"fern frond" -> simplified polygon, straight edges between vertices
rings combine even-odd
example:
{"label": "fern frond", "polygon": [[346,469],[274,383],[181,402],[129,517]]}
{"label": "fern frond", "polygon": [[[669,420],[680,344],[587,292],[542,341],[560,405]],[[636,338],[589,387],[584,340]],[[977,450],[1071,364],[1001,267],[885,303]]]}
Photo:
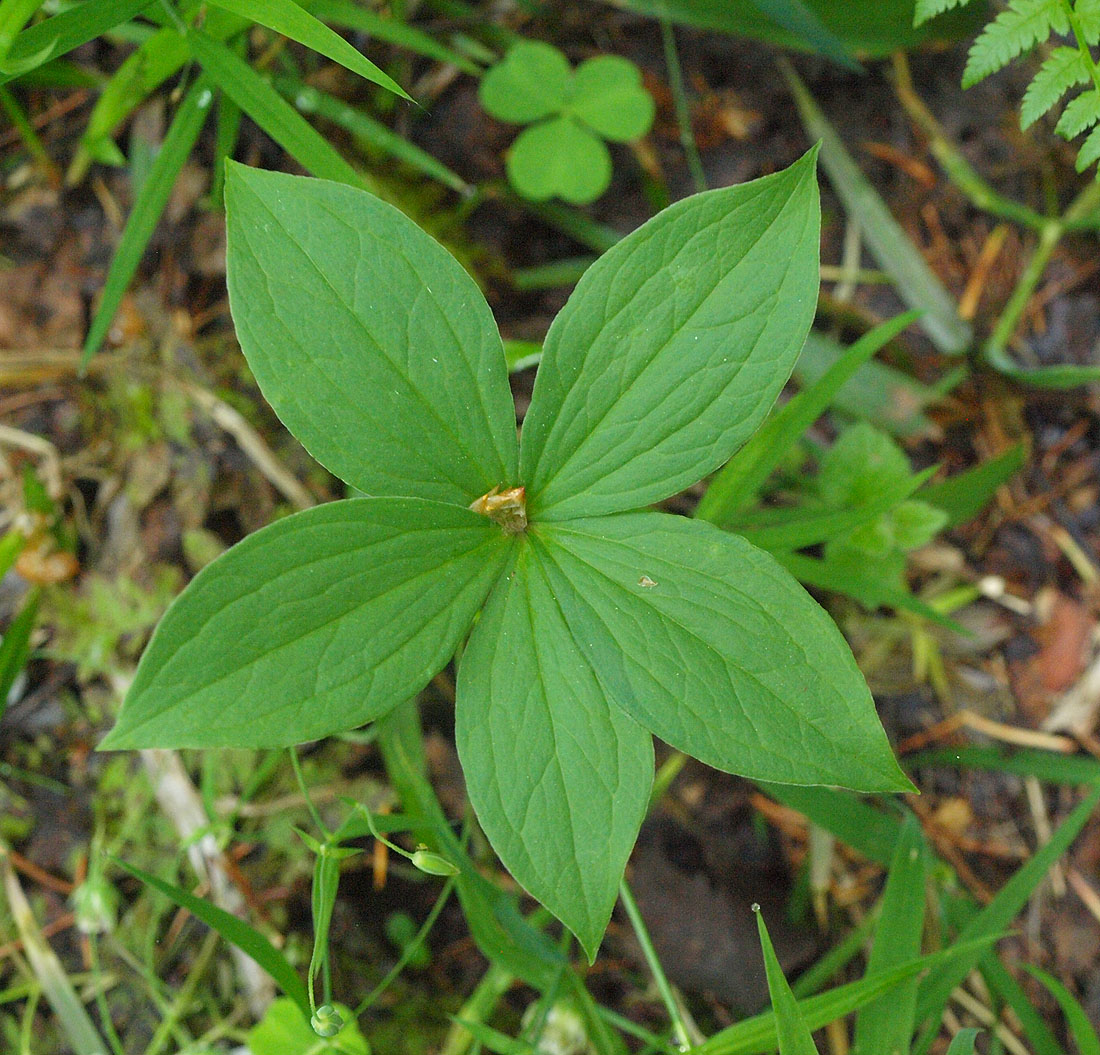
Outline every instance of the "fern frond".
{"label": "fern frond", "polygon": [[1076,170],[1080,173],[1100,159],[1100,125],[1097,125],[1085,140],[1079,152],[1076,162]]}
{"label": "fern frond", "polygon": [[1093,46],[1100,42],[1100,0],[1077,0],[1075,12],[1082,30],[1083,35],[1088,45]]}
{"label": "fern frond", "polygon": [[1011,60],[1055,33],[1064,34],[1070,30],[1068,17],[1059,0],[1010,0],[1009,6],[986,26],[970,50],[963,80],[963,87],[968,88],[1007,65]]}
{"label": "fern frond", "polygon": [[1065,108],[1054,131],[1067,139],[1072,139],[1100,121],[1100,91],[1092,87],[1072,99]]}
{"label": "fern frond", "polygon": [[930,19],[957,7],[963,6],[971,2],[971,0],[916,0],[914,15],[914,26],[918,27]]}
{"label": "fern frond", "polygon": [[1058,103],[1070,88],[1087,83],[1090,77],[1089,66],[1086,58],[1077,48],[1057,47],[1047,58],[1025,92],[1021,108],[1021,128],[1026,129]]}

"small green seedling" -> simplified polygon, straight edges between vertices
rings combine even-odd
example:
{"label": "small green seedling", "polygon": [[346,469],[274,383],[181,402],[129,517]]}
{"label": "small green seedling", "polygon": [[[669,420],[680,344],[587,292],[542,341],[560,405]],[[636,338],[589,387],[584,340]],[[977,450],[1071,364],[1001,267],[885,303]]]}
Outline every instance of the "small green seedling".
{"label": "small green seedling", "polygon": [[604,141],[625,142],[643,137],[653,124],[655,101],[643,87],[639,68],[626,58],[610,55],[593,57],[572,70],[568,60],[557,48],[543,42],[525,41],[515,45],[498,65],[489,70],[481,82],[480,99],[487,113],[505,122],[530,126],[521,131],[507,155],[507,175],[519,195],[542,202],[556,196],[573,204],[589,204],[606,191],[611,181],[611,156]]}
{"label": "small green seedling", "polygon": [[[825,557],[836,570],[849,573],[853,584],[864,584],[853,591],[865,605],[875,607],[886,602],[874,585],[883,583],[892,590],[905,589],[906,553],[932,540],[948,521],[947,512],[917,498],[902,501],[860,526],[825,543]],[[908,482],[915,482],[906,453],[887,435],[868,423],[858,423],[845,430],[822,460],[817,482],[819,496],[826,506],[840,510],[853,508],[869,503],[875,496],[894,489],[904,489]]]}
{"label": "small green seedling", "polygon": [[227,179],[229,294],[241,346],[267,400],[318,461],[368,497],[335,502],[284,518],[241,542],[201,571],[166,614],[143,657],[107,748],[289,745],[360,726],[415,695],[462,648],[457,680],[456,739],[472,805],[491,844],[517,880],[571,929],[594,958],[648,803],[653,779],[652,734],[719,769],[779,783],[842,785],[872,791],[907,790],[854,659],[834,623],[774,559],[741,539],[700,521],[639,509],[667,498],[719,467],[759,426],[788,378],[815,313],[818,281],[819,206],[813,151],[788,169],[750,183],[697,195],[664,210],[591,265],[548,333],[520,444],[500,333],[476,283],[447,252],[394,207],[346,185],[232,166]]}

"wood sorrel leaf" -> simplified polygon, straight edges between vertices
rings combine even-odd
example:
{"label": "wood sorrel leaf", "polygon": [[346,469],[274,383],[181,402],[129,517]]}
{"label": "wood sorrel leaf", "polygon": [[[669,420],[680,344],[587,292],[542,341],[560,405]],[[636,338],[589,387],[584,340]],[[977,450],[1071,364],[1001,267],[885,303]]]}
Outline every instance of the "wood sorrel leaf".
{"label": "wood sorrel leaf", "polygon": [[549,581],[578,647],[584,652],[609,698],[661,739],[716,768],[763,780],[802,785],[829,784],[870,791],[908,790],[911,786],[894,760],[868,690],[845,641],[830,618],[773,558],[739,538],[697,521],[658,513],[638,513],[540,526]]}
{"label": "wood sorrel leaf", "polygon": [[418,690],[448,662],[507,560],[509,541],[490,521],[469,511],[425,500],[364,498],[332,503],[290,516],[246,538],[199,573],[164,617],[143,657],[116,726],[101,746],[107,748],[237,746],[269,747],[289,745],[357,726],[382,714]]}
{"label": "wood sorrel leaf", "polygon": [[575,933],[590,958],[594,958],[617,896],[617,889],[647,806],[654,773],[651,736],[628,716],[609,705],[594,672],[580,652],[558,608],[540,556],[531,542],[523,543],[511,572],[500,578],[469,641],[459,669],[456,712],[456,739],[471,801],[488,838],[513,877]]}
{"label": "wood sorrel leaf", "polygon": [[814,316],[818,283],[819,205],[813,151],[785,171],[742,185],[696,195],[671,206],[620,242],[589,268],[549,330],[521,443],[521,472],[533,518],[554,521],[637,508],[669,496],[723,464],[761,422],[789,376]]}
{"label": "wood sorrel leaf", "polygon": [[509,390],[503,348],[493,317],[477,285],[446,250],[396,209],[365,192],[340,184],[251,169],[230,163],[226,187],[228,285],[233,316],[242,348],[268,403],[315,458],[340,477],[369,495],[404,495],[466,505],[495,486],[515,485],[517,454],[514,407]]}

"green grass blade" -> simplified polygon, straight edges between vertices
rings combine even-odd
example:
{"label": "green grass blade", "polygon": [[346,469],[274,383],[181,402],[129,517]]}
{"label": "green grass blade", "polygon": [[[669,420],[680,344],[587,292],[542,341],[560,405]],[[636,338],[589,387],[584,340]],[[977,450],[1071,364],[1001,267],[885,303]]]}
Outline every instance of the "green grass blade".
{"label": "green grass blade", "polygon": [[310,1005],[305,985],[284,955],[271,944],[265,936],[248,924],[206,900],[196,897],[185,890],[112,856],[113,862],[128,873],[159,892],[209,926],[223,938],[252,958],[276,983],[287,997],[293,1000],[308,1019],[310,1015]]}
{"label": "green grass blade", "polygon": [[694,515],[721,526],[726,526],[732,514],[750,502],[785,455],[813,423],[829,406],[838,392],[860,367],[919,316],[918,312],[908,312],[877,327],[852,345],[822,378],[790,400],[783,408],[769,418],[761,428],[712,480]]}
{"label": "green grass blade", "polygon": [[981,972],[993,992],[1001,998],[1017,1014],[1024,1034],[1031,1046],[1033,1055],[1065,1055],[1065,1051],[1057,1041],[1042,1016],[1019,984],[994,953],[984,957],[980,965]]}
{"label": "green grass blade", "polygon": [[10,861],[7,845],[0,839],[0,874],[11,915],[22,943],[24,952],[36,979],[48,1001],[64,1034],[76,1055],[104,1055],[109,1049],[98,1033],[59,959],[47,942],[20,885]]}
{"label": "green grass blade", "polygon": [[793,95],[805,128],[811,139],[821,141],[821,162],[849,215],[859,218],[864,239],[881,266],[894,278],[898,293],[909,306],[923,312],[920,324],[938,350],[947,355],[960,355],[970,346],[973,336],[970,325],[960,318],[954,300],[889,211],[882,199],[851,157],[842,141],[790,64],[781,59],[780,67]]}
{"label": "green grass blade", "polygon": [[387,74],[326,25],[292,0],[208,0],[211,4],[231,13],[256,22],[317,52],[364,78],[411,102],[411,97]]}
{"label": "green grass blade", "polygon": [[4,577],[13,565],[26,544],[26,538],[22,533],[16,530],[10,530],[0,537],[0,580]]}
{"label": "green grass blade", "polygon": [[1037,388],[1057,390],[1078,387],[1094,383],[1100,379],[1100,366],[1075,365],[1071,364],[1034,367],[1022,367],[1016,364],[1003,349],[990,345],[985,350],[985,358],[999,373],[1011,379]]}
{"label": "green grass blade", "polygon": [[755,545],[775,554],[813,546],[847,534],[891,509],[906,499],[937,470],[934,466],[884,490],[873,499],[844,509],[795,510],[790,518],[778,523],[760,527],[731,525],[731,529]]}
{"label": "green grass blade", "polygon": [[853,56],[847,44],[824,25],[816,13],[799,0],[750,0],[761,13],[801,41],[810,49],[844,68],[854,72],[861,72],[863,68]]}
{"label": "green grass blade", "polygon": [[209,79],[201,76],[192,86],[181,103],[134,205],[111,263],[100,303],[84,344],[81,362],[82,369],[99,348],[107,334],[126,289],[132,279],[167,202],[176,179],[193,148],[210,109],[214,94]]}
{"label": "green grass blade", "polygon": [[861,798],[849,792],[823,787],[808,787],[762,783],[758,784],[767,795],[788,807],[795,810],[865,857],[885,867],[889,866],[893,858],[903,819],[897,812],[889,813],[874,808]]}
{"label": "green grass blade", "polygon": [[[888,969],[919,956],[924,925],[928,850],[919,824],[914,816],[908,815],[905,820],[898,838],[881,903],[880,917],[867,967],[868,974]],[[918,982],[911,978],[890,994],[864,1007],[856,1016],[853,1055],[895,1055],[906,1050],[915,1028],[915,1012]]]}
{"label": "green grass blade", "polygon": [[310,8],[316,17],[326,22],[363,33],[413,52],[438,61],[452,64],[464,72],[476,76],[480,75],[481,68],[465,56],[439,43],[431,36],[394,18],[384,17],[366,7],[360,6],[348,0],[312,0]]}
{"label": "green grass blade", "polygon": [[947,528],[955,527],[973,518],[983,509],[998,489],[1022,468],[1026,460],[1026,452],[1023,444],[1018,444],[1002,454],[939,483],[927,486],[916,497],[942,510],[948,515]]}
{"label": "green grass blade", "polygon": [[[86,0],[88,1],[20,31],[7,54],[7,66],[19,66],[19,74],[27,72],[26,63],[36,58],[43,62],[54,59],[102,35],[116,26],[130,20],[154,0]],[[17,74],[0,72],[0,83],[5,83]]]}
{"label": "green grass blade", "polygon": [[2,719],[6,706],[7,700],[16,679],[25,666],[30,656],[30,640],[34,629],[40,597],[40,588],[34,587],[0,639],[0,719]]}
{"label": "green grass blade", "polygon": [[1100,1038],[1094,1030],[1086,1013],[1079,1002],[1061,981],[1046,971],[1032,965],[1024,965],[1024,969],[1039,981],[1051,994],[1057,1002],[1063,1013],[1069,1031],[1077,1047],[1079,1055],[1100,1055]]}
{"label": "green grass blade", "polygon": [[1035,777],[1042,781],[1066,785],[1100,784],[1100,762],[1089,756],[1066,756],[1047,751],[1024,749],[1006,753],[998,748],[974,746],[923,751],[907,756],[904,761],[907,768],[915,770],[925,766],[958,767],[1002,772]]}
{"label": "green grass blade", "polygon": [[473,193],[472,186],[426,151],[418,147],[383,124],[342,100],[305,84],[300,79],[288,76],[278,76],[273,81],[275,88],[303,114],[314,114],[337,125],[365,144],[378,149],[415,170],[465,196]]}
{"label": "green grass blade", "polygon": [[[1097,787],[1076,807],[1044,846],[1014,874],[997,895],[959,934],[958,943],[967,943],[1006,930],[1052,866],[1067,850],[1100,802],[1100,787]],[[926,1051],[937,1033],[944,1009],[954,988],[963,981],[981,958],[980,951],[961,957],[922,983],[918,1000],[917,1021],[932,1020],[916,1050]]]}
{"label": "green grass blade", "polygon": [[775,1019],[779,1055],[819,1055],[798,1003],[784,975],[777,958],[759,906],[754,905],[765,966],[768,988]]}
{"label": "green grass blade", "polygon": [[43,4],[43,0],[0,0],[0,66],[1,68],[18,34],[30,19]]}
{"label": "green grass blade", "polygon": [[[907,980],[927,971],[938,971],[962,958],[968,959],[973,955],[981,956],[995,938],[987,938],[943,950],[858,981],[846,984],[799,1002],[800,1011],[808,1029],[816,1030],[839,1018],[856,1011]],[[775,1051],[778,1042],[774,1012],[767,1012],[726,1028],[692,1050],[693,1055],[762,1055]]]}
{"label": "green grass blade", "polygon": [[352,166],[248,64],[222,43],[203,33],[190,33],[187,40],[193,55],[219,87],[274,140],[305,168],[315,176],[364,188],[365,182]]}
{"label": "green grass blade", "polygon": [[953,1038],[947,1050],[946,1055],[973,1055],[976,1051],[975,1041],[981,1030],[971,1027],[960,1030]]}

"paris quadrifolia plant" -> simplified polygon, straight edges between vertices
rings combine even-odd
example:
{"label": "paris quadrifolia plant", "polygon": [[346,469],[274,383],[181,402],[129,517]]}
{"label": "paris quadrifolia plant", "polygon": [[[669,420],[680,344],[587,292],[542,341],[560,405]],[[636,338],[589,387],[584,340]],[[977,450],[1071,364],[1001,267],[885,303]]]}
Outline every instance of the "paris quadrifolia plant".
{"label": "paris quadrifolia plant", "polygon": [[288,516],[249,537],[203,570],[168,611],[146,651],[106,748],[274,747],[310,741],[378,719],[420,689],[457,654],[456,738],[471,803],[491,844],[517,881],[565,923],[594,958],[649,799],[654,771],[652,735],[716,768],[766,781],[884,791],[907,790],[852,654],[831,619],[771,557],[736,536],[683,516],[644,510],[720,467],[762,422],[789,376],[814,316],[818,283],[819,205],[813,151],[787,169],[748,184],[695,195],[661,212],[592,265],[551,327],[520,440],[501,340],[481,290],[449,254],[396,209],[351,186],[230,165],[227,182],[228,286],[240,343],[267,401],[317,460],[364,495]]}
{"label": "paris quadrifolia plant", "polygon": [[[1026,129],[1061,103],[1065,97],[1073,93],[1062,110],[1054,131],[1068,140],[1089,132],[1079,149],[1076,166],[1080,173],[1100,159],[1100,69],[1092,50],[1100,41],[1100,0],[1009,0],[1001,12],[989,22],[970,49],[962,85],[968,88],[1008,65],[1014,58],[1040,47],[1056,37],[1066,41],[1050,48],[1024,95],[1021,110],[1021,127]],[[916,0],[915,19],[917,26],[946,10],[974,2],[970,0]]]}

